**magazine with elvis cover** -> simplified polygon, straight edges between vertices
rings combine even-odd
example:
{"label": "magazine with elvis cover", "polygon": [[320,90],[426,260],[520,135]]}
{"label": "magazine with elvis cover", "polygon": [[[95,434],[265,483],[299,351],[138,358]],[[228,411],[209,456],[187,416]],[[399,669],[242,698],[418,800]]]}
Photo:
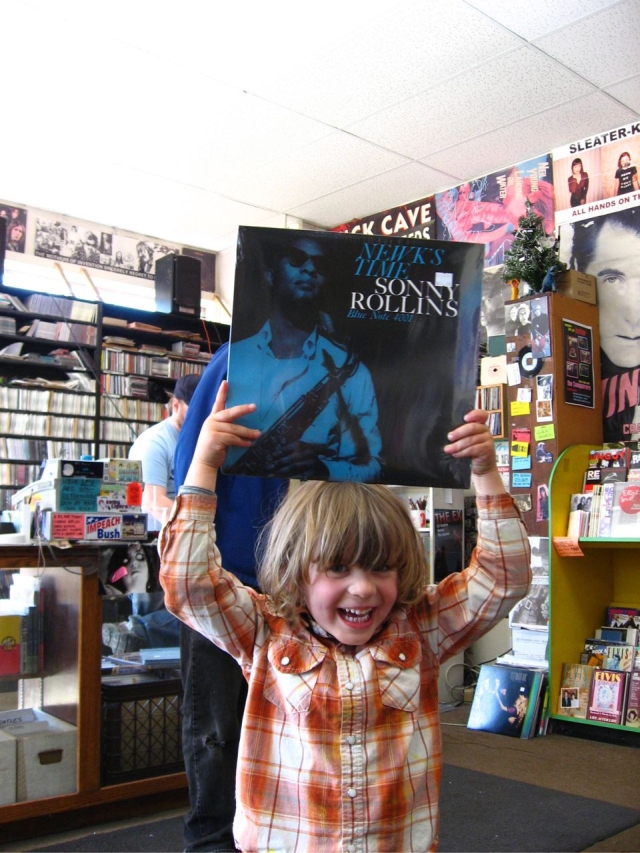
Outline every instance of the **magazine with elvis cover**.
{"label": "magazine with elvis cover", "polygon": [[229,448],[222,471],[229,474],[456,488],[470,486],[470,460],[455,460],[443,451],[449,433],[475,405],[484,252],[480,245],[430,240],[243,226],[239,229],[228,369],[229,391],[227,406],[255,402],[257,410],[239,421],[262,432],[251,448]]}

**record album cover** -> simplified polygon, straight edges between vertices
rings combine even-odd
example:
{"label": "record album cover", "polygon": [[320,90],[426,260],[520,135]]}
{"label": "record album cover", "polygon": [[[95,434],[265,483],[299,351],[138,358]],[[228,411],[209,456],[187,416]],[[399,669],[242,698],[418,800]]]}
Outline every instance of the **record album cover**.
{"label": "record album cover", "polygon": [[229,359],[229,406],[252,402],[258,408],[242,422],[263,432],[250,449],[230,448],[223,469],[226,473],[299,479],[342,480],[466,489],[470,480],[470,460],[454,460],[442,451],[449,433],[475,405],[483,257],[482,246],[431,240],[252,227],[239,228]]}
{"label": "record album cover", "polygon": [[535,721],[536,707],[544,673],[542,669],[494,664],[482,664],[472,702],[467,728],[515,737],[529,737],[532,730],[532,725]]}

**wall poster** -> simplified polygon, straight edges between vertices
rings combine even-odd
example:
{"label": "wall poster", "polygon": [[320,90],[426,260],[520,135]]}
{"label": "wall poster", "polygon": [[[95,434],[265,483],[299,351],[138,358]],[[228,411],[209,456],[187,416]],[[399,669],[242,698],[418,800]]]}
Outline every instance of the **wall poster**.
{"label": "wall poster", "polygon": [[562,319],[562,331],[564,344],[565,366],[564,376],[565,390],[565,402],[569,404],[593,409],[595,404],[593,361],[593,340],[591,327],[576,323],[570,320]]}

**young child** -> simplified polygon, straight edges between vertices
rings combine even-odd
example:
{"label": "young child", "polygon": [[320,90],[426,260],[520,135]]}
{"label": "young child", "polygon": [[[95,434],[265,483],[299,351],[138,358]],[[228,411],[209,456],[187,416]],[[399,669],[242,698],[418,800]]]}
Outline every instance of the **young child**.
{"label": "young child", "polygon": [[437,586],[427,586],[423,546],[407,512],[388,487],[358,483],[307,482],[290,491],[268,528],[261,563],[261,595],[245,586],[220,566],[214,527],[216,476],[229,446],[248,447],[260,434],[235,422],[256,407],[242,404],[225,410],[227,383],[223,383],[211,413],[202,429],[188,474],[160,537],[161,575],[167,609],[239,660],[249,684],[239,752],[234,831],[238,848],[247,851],[425,851],[437,848],[442,755],[438,698],[438,665],[479,639],[526,594],[530,579],[528,538],[518,513],[499,476],[485,412],[475,409],[450,435],[445,451],[455,457],[470,457],[478,506],[478,544],[467,570],[447,576]]}

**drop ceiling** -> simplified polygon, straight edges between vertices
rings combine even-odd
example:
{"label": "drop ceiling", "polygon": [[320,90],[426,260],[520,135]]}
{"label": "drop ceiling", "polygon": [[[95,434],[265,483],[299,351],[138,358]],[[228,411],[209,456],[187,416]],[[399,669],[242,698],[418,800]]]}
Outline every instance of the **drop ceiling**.
{"label": "drop ceiling", "polygon": [[77,0],[0,0],[4,76],[0,162],[0,198],[214,251],[233,246],[238,224],[282,226],[292,219],[320,227],[329,227],[431,194],[640,117],[640,2],[633,0],[328,0],[316,3],[288,0],[110,0],[109,4]]}

